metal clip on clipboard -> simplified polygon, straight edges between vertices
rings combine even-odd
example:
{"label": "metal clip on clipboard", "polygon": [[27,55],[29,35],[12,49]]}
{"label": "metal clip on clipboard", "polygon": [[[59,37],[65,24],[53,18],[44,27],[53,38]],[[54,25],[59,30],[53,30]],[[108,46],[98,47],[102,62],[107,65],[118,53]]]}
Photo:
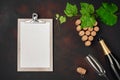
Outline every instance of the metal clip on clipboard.
{"label": "metal clip on clipboard", "polygon": [[37,13],[33,13],[32,16],[32,20],[27,21],[25,22],[35,23],[39,23],[43,24],[47,22],[43,20],[39,20],[38,18],[38,14]]}

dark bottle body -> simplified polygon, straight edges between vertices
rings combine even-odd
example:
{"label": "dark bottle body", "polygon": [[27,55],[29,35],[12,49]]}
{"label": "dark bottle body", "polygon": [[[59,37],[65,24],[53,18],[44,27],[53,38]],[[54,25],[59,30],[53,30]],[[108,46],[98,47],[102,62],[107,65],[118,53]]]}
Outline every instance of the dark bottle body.
{"label": "dark bottle body", "polygon": [[117,78],[113,80],[120,80],[120,65],[118,61],[119,61],[118,58],[117,58],[114,56],[113,55],[106,45],[104,41],[102,40],[104,39],[100,39],[99,41],[103,49],[104,53],[107,63],[108,64],[110,65],[110,68],[114,78]]}
{"label": "dark bottle body", "polygon": [[113,76],[115,80],[118,80],[116,79],[120,80],[120,65],[118,61],[118,58],[114,57],[111,53],[107,55],[105,55],[105,57],[108,65],[109,63],[112,75]]}

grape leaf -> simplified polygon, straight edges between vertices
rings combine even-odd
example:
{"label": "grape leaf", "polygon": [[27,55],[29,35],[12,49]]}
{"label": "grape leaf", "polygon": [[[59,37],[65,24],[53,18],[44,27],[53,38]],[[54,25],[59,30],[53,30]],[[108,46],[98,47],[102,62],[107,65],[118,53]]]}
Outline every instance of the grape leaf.
{"label": "grape leaf", "polygon": [[93,14],[94,12],[94,6],[92,4],[84,3],[80,3],[81,7],[81,10],[80,11],[82,15],[85,14],[85,15],[88,14]]}
{"label": "grape leaf", "polygon": [[102,3],[103,6],[105,10],[109,11],[111,13],[115,13],[118,9],[118,8],[115,4],[111,3],[111,4],[106,3]]}
{"label": "grape leaf", "polygon": [[81,7],[80,14],[81,12],[81,18],[80,19],[82,23],[81,24],[82,29],[83,28],[88,27],[93,27],[93,25],[94,25],[96,21],[94,15],[93,17],[94,11],[94,6],[92,4],[84,3],[80,3]]}
{"label": "grape leaf", "polygon": [[118,17],[114,14],[118,9],[118,8],[115,4],[111,3],[111,4],[106,3],[102,3],[102,6],[98,9],[96,11],[97,14],[100,18],[102,22],[109,26],[112,26],[117,23],[117,19]]}
{"label": "grape leaf", "polygon": [[72,17],[77,15],[78,11],[78,9],[76,5],[73,5],[69,3],[68,2],[64,11],[64,13],[65,13],[67,17]]}
{"label": "grape leaf", "polygon": [[82,29],[83,28],[88,27],[93,27],[93,25],[94,25],[96,21],[94,17],[95,16],[86,15],[84,15],[80,18],[82,23],[81,24]]}
{"label": "grape leaf", "polygon": [[60,15],[57,13],[56,15],[56,19],[57,21]]}
{"label": "grape leaf", "polygon": [[64,16],[60,16],[59,20],[61,25],[63,23],[66,22],[66,17]]}

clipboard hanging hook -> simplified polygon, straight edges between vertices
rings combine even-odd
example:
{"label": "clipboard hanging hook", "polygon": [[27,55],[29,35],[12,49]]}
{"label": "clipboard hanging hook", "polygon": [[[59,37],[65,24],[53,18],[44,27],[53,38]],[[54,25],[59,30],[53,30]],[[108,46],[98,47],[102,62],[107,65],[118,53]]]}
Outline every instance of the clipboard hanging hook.
{"label": "clipboard hanging hook", "polygon": [[39,20],[38,18],[38,14],[37,13],[33,13],[32,16],[32,21],[30,22],[37,23],[45,23],[45,21],[43,20]]}
{"label": "clipboard hanging hook", "polygon": [[33,13],[32,16],[33,21],[35,22],[39,22],[38,19],[38,14],[37,13]]}

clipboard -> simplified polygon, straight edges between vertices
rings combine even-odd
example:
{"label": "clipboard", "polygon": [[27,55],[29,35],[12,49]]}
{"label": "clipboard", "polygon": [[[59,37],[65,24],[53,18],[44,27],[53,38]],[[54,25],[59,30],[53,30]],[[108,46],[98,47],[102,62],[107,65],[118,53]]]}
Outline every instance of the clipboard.
{"label": "clipboard", "polygon": [[18,29],[17,46],[17,71],[20,72],[24,72],[28,71],[26,72],[43,71],[41,72],[48,71],[53,71],[53,30],[52,32],[53,28],[53,19],[38,19],[37,20],[38,16],[35,12],[34,14],[33,12],[32,19],[18,19]]}

